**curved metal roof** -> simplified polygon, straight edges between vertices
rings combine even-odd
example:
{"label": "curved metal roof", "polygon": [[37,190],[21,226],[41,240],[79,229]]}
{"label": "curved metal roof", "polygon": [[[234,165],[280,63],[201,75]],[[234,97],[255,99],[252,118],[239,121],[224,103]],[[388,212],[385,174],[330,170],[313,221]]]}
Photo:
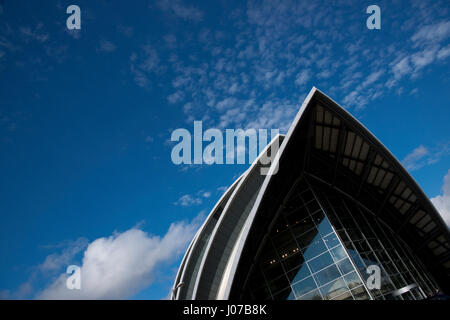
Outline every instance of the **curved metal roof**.
{"label": "curved metal roof", "polygon": [[[221,267],[220,261],[228,261],[228,255],[235,242],[232,237],[237,237],[246,218],[243,213],[251,209],[254,199],[265,176],[260,176],[260,169],[268,165],[261,163],[262,157],[269,152],[275,143],[280,144],[285,136],[277,135],[265,148],[249,168],[227,190],[214,207],[190,244],[178,271],[172,293],[172,298],[181,299],[205,299],[216,295],[216,291],[212,290],[210,285],[213,280],[219,285],[223,273],[217,273],[217,269]],[[225,242],[229,242],[228,248]],[[176,290],[180,284],[184,284]],[[247,207],[246,211],[243,205]]]}
{"label": "curved metal roof", "polygon": [[[450,277],[450,236],[448,228],[441,217],[417,183],[394,156],[374,135],[349,113],[335,102],[317,89],[313,88],[308,95],[293,122],[269,170],[277,173],[257,180],[261,182],[250,211],[245,213],[245,221],[237,234],[233,233],[233,247],[227,249],[226,264],[218,272],[214,269],[215,288],[206,295],[194,295],[190,298],[226,299],[236,297],[245,275],[251,267],[260,243],[266,235],[275,214],[282,205],[283,199],[296,179],[303,174],[324,183],[358,202],[396,233],[412,249],[442,286],[446,290],[450,289],[448,282]],[[245,193],[247,188],[242,186],[244,176],[229,201],[239,193]],[[209,246],[221,251],[220,243],[213,243],[214,239],[209,239]],[[227,204],[220,219],[225,219],[229,213]],[[221,230],[221,237],[228,237],[227,230]]]}

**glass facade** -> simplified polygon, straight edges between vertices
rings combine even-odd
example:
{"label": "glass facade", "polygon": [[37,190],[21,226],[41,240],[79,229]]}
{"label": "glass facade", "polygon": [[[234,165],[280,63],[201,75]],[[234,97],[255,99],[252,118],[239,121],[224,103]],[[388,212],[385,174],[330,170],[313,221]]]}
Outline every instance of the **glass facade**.
{"label": "glass facade", "polygon": [[[433,295],[437,287],[435,282],[408,246],[396,236],[393,231],[357,202],[353,201],[339,193],[328,188],[325,191],[318,186],[313,190],[321,190],[317,194],[330,220],[362,277],[366,282],[369,276],[367,269],[369,265],[377,265],[381,271],[381,289],[371,289],[370,293],[374,299],[423,299]],[[413,287],[408,291],[400,295],[400,290],[408,286]]]}
{"label": "glass facade", "polygon": [[243,175],[242,181],[224,206],[224,211],[213,229],[205,227],[201,229],[186,260],[182,265],[174,288],[181,283],[186,283],[178,290],[180,299],[395,299],[405,300],[429,298],[438,292],[450,292],[450,234],[447,226],[424,193],[398,160],[359,122],[328,97],[314,88],[308,96],[290,128],[287,137],[278,136],[282,142],[276,158],[277,174],[264,176],[252,169]]}
{"label": "glass facade", "polygon": [[247,292],[249,298],[260,299],[290,299],[311,300],[334,299],[340,300],[353,299],[369,299],[369,296],[361,278],[313,192],[305,183],[296,187],[276,219],[261,255],[249,281]]}
{"label": "glass facade", "polygon": [[[360,206],[337,192],[319,184],[311,185],[304,177],[291,191],[276,217],[256,263],[249,275],[244,291],[244,298],[257,299],[294,300],[403,299],[422,299],[433,294],[436,286],[423,267],[414,256],[412,251],[374,217]],[[371,264],[380,268],[381,284],[380,289],[369,289],[366,284],[370,275],[366,270]]]}

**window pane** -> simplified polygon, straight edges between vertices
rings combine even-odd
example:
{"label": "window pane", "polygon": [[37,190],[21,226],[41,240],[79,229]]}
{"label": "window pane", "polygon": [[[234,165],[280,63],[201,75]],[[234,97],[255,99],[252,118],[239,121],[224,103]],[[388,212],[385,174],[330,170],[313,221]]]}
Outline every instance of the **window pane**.
{"label": "window pane", "polygon": [[345,290],[343,294],[341,294],[338,296],[333,297],[333,300],[354,300],[349,290]]}
{"label": "window pane", "polygon": [[414,298],[411,292],[407,291],[409,292],[406,292],[401,295],[404,300],[414,300]]}
{"label": "window pane", "polygon": [[387,276],[386,276],[382,274],[381,279],[381,289],[380,289],[383,294],[389,293],[390,292],[394,290],[395,290],[394,286],[391,284]]}
{"label": "window pane", "polygon": [[332,298],[340,295],[347,291],[347,288],[345,283],[342,278],[340,278],[320,288],[320,290],[325,300],[326,299],[332,299]]}
{"label": "window pane", "polygon": [[305,207],[300,207],[302,208],[296,207],[291,208],[293,209],[286,209],[286,210],[288,214],[286,218],[287,222],[291,225],[293,225],[309,217],[309,213],[307,211]]}
{"label": "window pane", "polygon": [[264,285],[264,286],[254,290],[252,288],[252,293],[254,298],[258,300],[267,300],[272,299],[270,292],[267,286]]}
{"label": "window pane", "polygon": [[295,236],[299,236],[310,230],[315,227],[311,217],[309,216],[298,219],[297,221],[296,219],[293,225],[291,225],[291,227],[293,231]]}
{"label": "window pane", "polygon": [[311,238],[311,232],[307,232],[309,233],[304,237],[304,235],[297,240],[302,243],[305,247],[303,250],[303,254],[306,260],[310,259],[314,257],[327,250],[327,249],[323,241],[318,235],[316,230],[314,230],[315,236],[314,238]]}
{"label": "window pane", "polygon": [[397,288],[398,289],[402,288],[407,285],[405,283],[399,274],[395,275],[392,275],[390,278],[394,284]]}
{"label": "window pane", "polygon": [[[313,219],[318,227],[319,232],[324,236],[332,232],[333,230],[329,221],[326,217],[320,220],[317,214],[313,216]],[[317,222],[320,221],[319,223]]]}
{"label": "window pane", "polygon": [[343,275],[344,275],[352,271],[354,271],[353,265],[351,263],[348,258],[338,262],[337,264],[339,268]]}
{"label": "window pane", "polygon": [[283,270],[280,263],[278,262],[274,262],[276,263],[266,263],[263,267],[263,271],[266,278],[266,279],[270,280],[274,279],[283,274]]}
{"label": "window pane", "polygon": [[352,290],[352,293],[355,299],[358,300],[369,300],[370,298],[367,292],[364,287],[365,286],[361,286],[357,288]]}
{"label": "window pane", "polygon": [[289,287],[289,283],[284,275],[270,282],[269,285],[270,289],[273,294],[278,292],[288,287]]}
{"label": "window pane", "polygon": [[293,291],[291,289],[290,293],[286,299],[287,300],[295,300],[295,296]]}
{"label": "window pane", "polygon": [[265,282],[265,281],[262,273],[259,269],[259,268],[255,270],[252,277],[249,282],[250,287],[255,288],[256,288],[266,283]]}
{"label": "window pane", "polygon": [[275,294],[274,295],[274,300],[294,300],[295,298],[293,293],[290,287],[288,288],[283,290]]}
{"label": "window pane", "polygon": [[339,277],[340,277],[340,273],[335,265],[331,265],[331,266],[321,271],[314,275],[314,276],[317,281],[319,285],[323,285]]}
{"label": "window pane", "polygon": [[365,265],[362,261],[362,260],[357,252],[351,248],[347,247],[346,247],[349,254],[355,264],[359,271],[360,270],[365,270],[366,266]]}
{"label": "window pane", "polygon": [[354,288],[362,284],[361,280],[356,271],[353,272],[345,276],[344,277],[345,280],[347,284],[350,289]]}
{"label": "window pane", "polygon": [[320,207],[316,200],[308,202],[307,206],[308,210],[311,215],[318,211],[319,209],[320,211]]}
{"label": "window pane", "polygon": [[[300,182],[296,190],[287,201],[282,213],[278,218],[270,232],[270,239],[262,250],[256,262],[258,268],[253,269],[245,296],[256,297],[262,286],[279,291],[269,291],[268,298],[289,299],[324,298],[321,293],[330,284],[336,285],[342,282],[348,287],[338,295],[326,293],[326,299],[350,299],[349,290],[355,299],[385,299],[388,293],[407,284],[417,282],[427,293],[437,286],[425,270],[416,263],[414,252],[377,218],[369,214],[365,208],[359,206],[353,201],[330,190],[326,192],[317,186],[317,195],[328,211],[323,211],[306,183]],[[367,293],[364,283],[369,276],[366,272],[366,267],[373,264],[378,265],[381,269],[381,289],[372,289]],[[433,238],[434,243],[429,248],[430,252],[448,244]],[[289,291],[291,287],[300,286],[307,279],[305,290],[299,290],[298,294]],[[286,282],[292,284],[286,287]],[[415,224],[421,220],[416,219]]]}
{"label": "window pane", "polygon": [[330,250],[331,253],[333,257],[334,261],[337,261],[347,257],[345,251],[341,245]]}
{"label": "window pane", "polygon": [[304,261],[304,259],[301,253],[297,252],[299,253],[294,254],[287,258],[282,260],[282,264],[284,265],[286,271],[292,270],[292,269],[302,265]]}
{"label": "window pane", "polygon": [[276,236],[272,239],[274,246],[277,250],[279,254],[279,256],[281,256],[293,248],[293,244],[295,247],[295,242],[289,230],[285,230]]}
{"label": "window pane", "polygon": [[305,202],[310,202],[313,198],[314,200],[314,196],[313,194],[310,190],[307,190],[301,194],[301,196]]}
{"label": "window pane", "polygon": [[298,300],[322,300],[322,298],[318,289],[317,289],[313,291],[308,293],[308,294],[303,295],[303,296],[298,298]]}
{"label": "window pane", "polygon": [[310,266],[311,270],[313,273],[318,271],[332,264],[333,264],[333,260],[331,256],[327,251],[326,253],[322,254],[319,256],[309,261],[308,264]]}
{"label": "window pane", "polygon": [[316,289],[316,286],[313,278],[311,277],[309,277],[297,283],[292,286],[293,290],[294,291],[296,296],[299,297],[309,292],[314,289]]}
{"label": "window pane", "polygon": [[292,277],[291,283],[295,283],[311,275],[311,274],[308,267],[307,268],[306,264],[304,265],[298,269],[288,274],[289,279],[290,278]]}
{"label": "window pane", "polygon": [[339,240],[336,234],[334,233],[332,233],[324,238],[324,241],[328,248],[330,248],[334,247],[339,244],[340,244]]}
{"label": "window pane", "polygon": [[414,288],[410,291],[414,296],[416,300],[420,300],[424,298],[423,297],[418,288],[416,288],[418,287]]}

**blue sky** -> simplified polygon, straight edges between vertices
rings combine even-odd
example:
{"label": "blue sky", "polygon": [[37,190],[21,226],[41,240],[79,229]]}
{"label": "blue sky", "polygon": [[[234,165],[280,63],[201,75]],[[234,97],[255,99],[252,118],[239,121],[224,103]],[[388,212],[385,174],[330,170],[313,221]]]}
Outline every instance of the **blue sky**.
{"label": "blue sky", "polygon": [[[225,190],[248,165],[216,165],[176,166],[171,161],[171,132],[178,127],[193,130],[193,120],[202,120],[204,128],[278,128],[285,133],[310,88],[314,85],[344,106],[378,137],[408,169],[447,220],[450,209],[450,110],[450,6],[448,1],[340,1],[330,5],[329,1],[132,1],[48,1],[0,0],[0,251],[0,297],[10,299],[63,297],[161,299],[167,296],[183,252],[202,220]],[[87,280],[85,290],[72,296],[61,288],[65,278],[65,268],[71,264],[81,265]],[[66,9],[71,3],[81,7],[81,30],[66,30]],[[376,3],[381,9],[381,30],[367,30],[366,7]]]}

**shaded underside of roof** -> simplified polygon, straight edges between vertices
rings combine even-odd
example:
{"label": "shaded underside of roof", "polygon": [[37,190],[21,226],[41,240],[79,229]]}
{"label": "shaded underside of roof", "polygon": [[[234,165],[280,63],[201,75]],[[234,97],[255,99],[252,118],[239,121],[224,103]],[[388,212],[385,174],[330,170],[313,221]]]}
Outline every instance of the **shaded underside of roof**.
{"label": "shaded underside of roof", "polygon": [[278,173],[270,177],[266,188],[261,190],[263,194],[260,202],[256,204],[256,214],[241,254],[231,291],[230,298],[234,297],[241,287],[247,273],[252,264],[261,242],[270,228],[270,224],[294,182],[304,174],[324,183],[356,201],[391,229],[411,248],[437,280],[444,290],[450,290],[449,282],[450,274],[450,237],[448,228],[439,214],[419,186],[387,148],[360,123],[341,107],[321,92],[314,88],[309,100],[302,108],[282,145]]}

